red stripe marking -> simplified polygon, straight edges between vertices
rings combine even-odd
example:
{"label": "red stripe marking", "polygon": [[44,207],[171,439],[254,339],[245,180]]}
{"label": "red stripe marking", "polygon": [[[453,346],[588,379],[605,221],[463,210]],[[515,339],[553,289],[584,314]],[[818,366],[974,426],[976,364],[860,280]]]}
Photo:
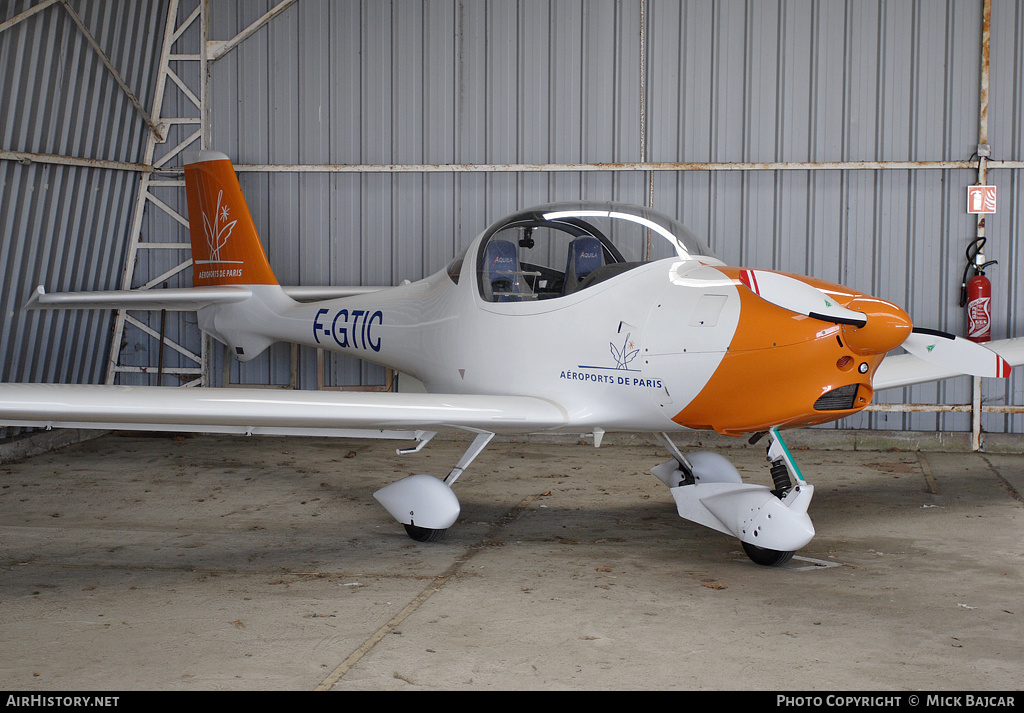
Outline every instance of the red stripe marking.
{"label": "red stripe marking", "polygon": [[743,270],[740,274],[740,278],[743,283],[756,294],[760,295],[758,288],[755,274],[753,270]]}

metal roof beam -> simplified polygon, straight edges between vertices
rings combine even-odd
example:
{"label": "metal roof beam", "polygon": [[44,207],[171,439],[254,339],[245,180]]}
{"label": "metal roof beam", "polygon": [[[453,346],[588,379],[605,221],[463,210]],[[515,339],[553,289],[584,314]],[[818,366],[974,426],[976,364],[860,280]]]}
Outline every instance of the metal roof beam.
{"label": "metal roof beam", "polygon": [[82,19],[70,5],[68,0],[60,0],[60,2],[79,29],[87,41],[99,57],[127,97],[135,107],[155,136],[162,141],[163,137],[162,129],[150,116],[142,106],[140,102],[116,69],[85,25]]}
{"label": "metal roof beam", "polygon": [[0,32],[6,30],[33,15],[49,7],[60,0],[44,0],[44,1],[15,16],[4,22],[0,23]]}
{"label": "metal roof beam", "polygon": [[223,56],[249,37],[290,6],[294,4],[295,0],[283,0],[274,7],[230,40],[207,41],[207,54],[209,61],[215,61]]}
{"label": "metal roof beam", "polygon": [[151,174],[153,167],[147,165],[107,160],[64,156],[58,155],[11,151],[0,149],[0,160],[6,160],[17,161],[25,165],[36,163],[58,164],[91,168],[102,168],[135,171]]}

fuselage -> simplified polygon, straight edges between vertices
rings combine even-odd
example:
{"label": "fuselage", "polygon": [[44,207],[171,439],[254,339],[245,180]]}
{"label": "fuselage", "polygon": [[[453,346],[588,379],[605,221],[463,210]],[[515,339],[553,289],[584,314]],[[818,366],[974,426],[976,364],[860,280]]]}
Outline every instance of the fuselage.
{"label": "fuselage", "polygon": [[315,303],[295,303],[274,286],[256,287],[253,295],[267,304],[264,312],[249,303],[235,311],[221,307],[215,324],[204,325],[216,336],[241,325],[260,329],[267,339],[295,342],[371,360],[415,377],[431,392],[541,396],[559,404],[569,413],[569,430],[651,430],[710,429],[733,435],[826,422],[855,413],[868,405],[872,396],[871,377],[887,351],[898,344],[910,326],[899,308],[836,285],[807,280],[845,306],[891,315],[893,337],[870,339],[860,330],[798,314],[763,300],[740,283],[739,271],[711,258],[667,258],[643,264],[555,300],[487,301],[476,274],[480,237],[469,248],[458,269],[448,268],[420,281],[366,294]]}
{"label": "fuselage", "polygon": [[493,223],[442,271],[413,283],[333,300],[303,303],[292,300],[276,282],[227,156],[202,151],[185,166],[196,286],[201,287],[243,287],[251,296],[239,301],[228,293],[198,310],[200,328],[228,345],[239,360],[251,359],[276,340],[298,343],[374,361],[415,377],[432,393],[527,396],[549,399],[567,413],[567,429],[642,430],[709,429],[737,435],[777,427],[800,426],[842,418],[867,406],[872,396],[871,377],[886,352],[901,344],[911,331],[910,319],[897,307],[841,287],[765,271],[728,268],[694,234],[676,220],[645,207],[617,203],[569,202],[529,207]]}

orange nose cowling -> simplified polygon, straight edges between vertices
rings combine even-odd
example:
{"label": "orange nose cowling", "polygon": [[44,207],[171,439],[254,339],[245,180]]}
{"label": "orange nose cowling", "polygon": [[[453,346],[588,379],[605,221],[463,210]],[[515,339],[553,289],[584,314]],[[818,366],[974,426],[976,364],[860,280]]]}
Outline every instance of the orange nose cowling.
{"label": "orange nose cowling", "polygon": [[868,321],[862,328],[844,324],[842,330],[843,340],[852,352],[861,356],[882,355],[900,346],[912,331],[912,321],[906,312],[898,306],[884,300],[868,296],[858,296],[845,306],[850,309],[864,313]]}
{"label": "orange nose cowling", "polygon": [[[835,420],[867,407],[872,397],[871,379],[884,354],[903,343],[913,327],[907,314],[894,304],[846,288],[807,277],[795,277],[825,292],[830,298],[848,308],[865,314],[866,324],[861,329],[808,317],[768,303],[740,284],[738,268],[718,268],[735,281],[741,302],[740,317],[734,337],[714,375],[698,395],[672,419],[688,428],[711,429],[731,436],[765,430],[772,426],[797,427]],[[832,390],[857,383],[858,393],[848,409],[816,408],[818,399]]]}

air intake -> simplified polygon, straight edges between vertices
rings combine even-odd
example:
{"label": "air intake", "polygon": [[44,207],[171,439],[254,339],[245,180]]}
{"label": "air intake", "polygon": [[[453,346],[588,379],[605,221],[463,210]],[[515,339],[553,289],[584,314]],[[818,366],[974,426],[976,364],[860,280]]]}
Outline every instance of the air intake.
{"label": "air intake", "polygon": [[853,409],[855,404],[858,392],[858,384],[852,384],[846,386],[840,387],[827,392],[817,399],[814,405],[815,410],[822,411],[832,411]]}

